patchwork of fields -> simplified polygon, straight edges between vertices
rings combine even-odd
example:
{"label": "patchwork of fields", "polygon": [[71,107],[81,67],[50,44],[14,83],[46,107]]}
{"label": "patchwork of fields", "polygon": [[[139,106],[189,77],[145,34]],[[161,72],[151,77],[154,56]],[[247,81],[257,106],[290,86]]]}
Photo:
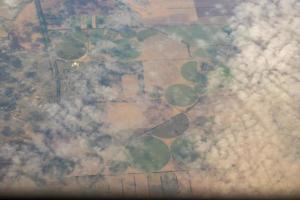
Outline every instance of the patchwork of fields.
{"label": "patchwork of fields", "polygon": [[[284,22],[299,24],[299,17],[291,20],[288,12],[294,0],[269,5],[267,1],[213,0],[82,0],[21,1],[14,0],[9,3],[0,3],[0,190],[5,193],[16,192],[36,193],[57,191],[64,194],[148,197],[231,196],[248,195],[252,196],[291,195],[297,194],[300,183],[298,179],[300,170],[299,131],[300,117],[299,106],[299,72],[296,68],[300,58],[295,56],[299,49],[299,40],[290,39],[292,46],[273,44],[267,33],[260,33],[249,21],[259,20],[252,15],[251,6],[261,11],[265,5],[267,14],[272,15],[275,6],[283,6],[277,15],[282,14]],[[268,52],[268,44],[283,50],[276,52]],[[281,66],[273,62],[274,54]],[[276,35],[278,28],[274,28],[272,34]],[[287,37],[281,36],[281,42]]]}

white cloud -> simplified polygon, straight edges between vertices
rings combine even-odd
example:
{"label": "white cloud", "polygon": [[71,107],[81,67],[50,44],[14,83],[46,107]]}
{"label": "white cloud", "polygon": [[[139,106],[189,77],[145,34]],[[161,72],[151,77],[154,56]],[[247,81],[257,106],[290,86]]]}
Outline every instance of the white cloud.
{"label": "white cloud", "polygon": [[261,70],[271,69],[275,68],[281,71],[286,71],[299,65],[300,56],[300,47],[299,43],[300,39],[300,19],[299,17],[300,9],[298,0],[279,0],[275,1],[265,0],[252,0],[240,4],[235,10],[236,14],[231,20],[231,25],[234,30],[234,34],[235,38],[234,43],[240,49],[242,53],[231,59],[230,64],[234,67],[241,68],[250,72],[261,72]]}
{"label": "white cloud", "polygon": [[[225,166],[232,162],[235,166],[231,172],[226,171],[228,177],[232,178],[233,188],[240,187],[238,180],[242,180],[246,187],[250,185],[258,191],[275,192],[280,190],[291,191],[298,187],[299,182],[294,181],[293,177],[299,177],[299,169],[300,155],[299,151],[300,139],[299,127],[300,121],[300,36],[300,0],[247,0],[240,3],[235,10],[235,14],[230,20],[230,25],[233,31],[233,44],[239,49],[239,53],[230,58],[227,65],[231,67],[234,78],[231,87],[233,94],[228,101],[224,98],[220,104],[225,106],[216,112],[216,118],[223,119],[220,126],[229,127],[219,136],[221,141],[234,136],[234,141],[229,141],[231,148],[219,143],[220,152],[232,152],[226,159],[217,154],[211,153],[211,160],[217,160],[215,165],[227,171]],[[264,179],[266,168],[271,175]],[[231,109],[223,114],[224,107]],[[235,160],[234,155],[242,154]],[[242,118],[246,114],[251,117]],[[236,179],[231,177],[245,177]],[[246,191],[245,187],[240,190]],[[232,115],[232,120],[228,117]]]}
{"label": "white cloud", "polygon": [[[235,10],[235,15],[231,18],[230,22],[234,37],[233,41],[234,45],[240,49],[240,53],[232,57],[227,65],[231,66],[237,81],[234,84],[232,88],[236,91],[242,91],[249,95],[244,100],[251,102],[250,96],[258,96],[265,101],[255,103],[261,109],[272,110],[274,105],[268,101],[277,102],[282,104],[287,103],[297,107],[300,99],[300,85],[297,79],[300,74],[299,70],[300,60],[300,0],[249,0],[238,5]],[[291,112],[297,112],[296,110]]]}

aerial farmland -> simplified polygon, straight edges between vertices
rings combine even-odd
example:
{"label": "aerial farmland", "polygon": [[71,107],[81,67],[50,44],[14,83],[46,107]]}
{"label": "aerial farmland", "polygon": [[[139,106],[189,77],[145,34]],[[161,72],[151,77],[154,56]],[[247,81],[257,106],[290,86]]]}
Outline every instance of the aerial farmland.
{"label": "aerial farmland", "polygon": [[280,0],[276,3],[266,0],[118,0],[2,0],[0,4],[0,192],[9,195],[55,195],[116,197],[216,197],[294,195],[299,195],[300,157],[300,101],[299,68],[300,58],[299,17],[300,5],[297,0]]}

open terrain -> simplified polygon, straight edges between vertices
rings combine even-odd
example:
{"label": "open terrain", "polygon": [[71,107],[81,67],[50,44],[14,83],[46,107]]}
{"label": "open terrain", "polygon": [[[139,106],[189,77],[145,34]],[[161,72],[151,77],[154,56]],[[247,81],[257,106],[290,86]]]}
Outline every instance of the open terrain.
{"label": "open terrain", "polygon": [[7,194],[24,192],[28,194],[50,192],[82,195],[87,194],[105,196],[139,197],[240,196],[266,196],[281,195],[286,196],[299,195],[300,157],[300,92],[299,55],[300,5],[297,0],[281,0],[274,2],[263,0],[232,1],[226,0],[110,0],[17,1],[0,1],[0,190]]}

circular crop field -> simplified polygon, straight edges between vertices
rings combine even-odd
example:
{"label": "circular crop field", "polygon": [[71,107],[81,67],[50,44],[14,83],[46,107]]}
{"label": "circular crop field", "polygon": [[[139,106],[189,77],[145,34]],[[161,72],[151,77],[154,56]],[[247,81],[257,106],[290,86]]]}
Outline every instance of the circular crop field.
{"label": "circular crop field", "polygon": [[192,139],[186,136],[183,136],[178,138],[172,143],[171,148],[171,154],[174,159],[178,164],[182,165],[186,165],[195,161],[199,158],[200,154],[196,151],[196,146]]}
{"label": "circular crop field", "polygon": [[182,84],[176,84],[167,88],[165,92],[165,97],[169,104],[170,103],[171,105],[180,106],[187,106],[193,104],[197,99],[197,93],[192,87]]}
{"label": "circular crop field", "polygon": [[68,60],[72,60],[77,59],[81,57],[86,53],[86,49],[85,44],[71,37],[68,37],[59,44],[56,47],[56,54],[61,58]]}
{"label": "circular crop field", "polygon": [[134,167],[140,170],[148,172],[152,171],[156,171],[159,170],[167,164],[170,158],[170,154],[169,149],[162,141],[154,137],[150,136],[146,136],[144,137],[140,137],[131,141],[126,147],[128,151],[131,163]]}
{"label": "circular crop field", "polygon": [[189,120],[187,116],[183,113],[182,113],[173,117],[169,120],[162,124],[156,127],[151,130],[151,134],[163,138],[171,138],[176,137],[183,134],[188,128],[189,126]]}
{"label": "circular crop field", "polygon": [[207,83],[207,76],[204,74],[199,72],[197,68],[197,62],[195,61],[191,61],[186,63],[181,67],[181,73],[183,77],[187,80],[195,82],[203,87],[205,87]]}
{"label": "circular crop field", "polygon": [[186,63],[181,67],[181,73],[183,77],[187,80],[197,82],[198,79],[198,75],[199,73],[197,69],[197,62],[195,61],[191,61]]}

